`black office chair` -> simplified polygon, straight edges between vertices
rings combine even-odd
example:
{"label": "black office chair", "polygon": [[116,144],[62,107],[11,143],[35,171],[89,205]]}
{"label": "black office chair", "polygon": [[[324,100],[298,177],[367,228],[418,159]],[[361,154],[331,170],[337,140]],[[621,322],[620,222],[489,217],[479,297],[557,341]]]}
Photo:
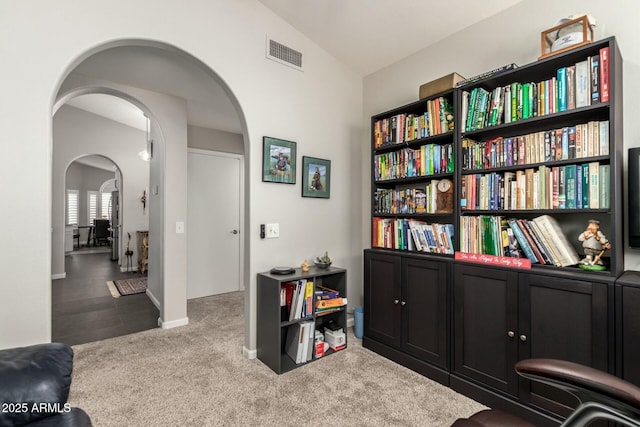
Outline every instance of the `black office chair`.
{"label": "black office chair", "polygon": [[[551,359],[528,359],[516,363],[515,368],[518,374],[528,379],[546,384],[569,392],[578,399],[579,405],[560,426],[585,426],[595,420],[602,419],[616,422],[623,426],[640,427],[640,388],[626,381],[607,373],[590,367],[567,361]],[[467,419],[459,419],[451,427],[460,427],[533,426],[526,421],[512,415],[496,410],[484,410],[473,415]]]}
{"label": "black office chair", "polygon": [[110,221],[106,219],[94,219],[94,246],[96,245],[105,244],[110,245]]}

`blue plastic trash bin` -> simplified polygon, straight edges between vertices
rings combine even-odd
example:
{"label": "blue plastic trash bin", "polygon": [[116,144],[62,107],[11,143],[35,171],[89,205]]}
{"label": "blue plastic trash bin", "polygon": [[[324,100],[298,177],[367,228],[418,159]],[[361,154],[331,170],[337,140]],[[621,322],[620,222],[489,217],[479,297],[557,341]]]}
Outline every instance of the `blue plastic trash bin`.
{"label": "blue plastic trash bin", "polygon": [[364,317],[363,319],[364,314],[363,307],[359,306],[354,309],[354,331],[356,338],[361,339],[363,338],[363,329]]}

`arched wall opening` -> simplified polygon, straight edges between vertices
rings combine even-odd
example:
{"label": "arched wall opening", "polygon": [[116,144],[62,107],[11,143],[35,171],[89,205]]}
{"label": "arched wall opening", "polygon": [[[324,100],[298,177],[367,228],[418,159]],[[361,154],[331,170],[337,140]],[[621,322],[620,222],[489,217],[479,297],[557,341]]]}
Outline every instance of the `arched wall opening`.
{"label": "arched wall opening", "polygon": [[[117,96],[132,103],[145,112],[151,123],[151,136],[153,140],[153,157],[150,163],[149,211],[157,214],[150,222],[150,235],[155,235],[154,248],[149,250],[150,264],[155,263],[157,276],[149,277],[149,286],[161,311],[160,325],[166,328],[188,324],[186,309],[186,247],[184,236],[175,233],[175,223],[186,220],[186,160],[187,149],[186,136],[186,127],[174,126],[176,116],[186,124],[185,110],[168,101],[160,94],[138,88],[80,75],[74,75],[74,70],[86,60],[105,51],[120,47],[135,46],[170,51],[176,59],[190,61],[209,75],[212,83],[222,87],[235,109],[242,126],[245,162],[249,161],[247,128],[241,106],[226,83],[209,67],[197,58],[174,46],[164,43],[145,40],[118,40],[93,47],[77,57],[60,78],[52,107],[53,115],[69,100],[82,94],[99,93]],[[248,233],[242,233],[241,244],[241,256],[242,274],[246,274],[248,267],[249,242]],[[249,201],[245,198],[241,215],[241,227],[247,230]],[[249,287],[246,287],[245,299],[247,311],[249,304]],[[245,194],[249,194],[249,179],[244,179]],[[250,170],[246,167],[245,176]]]}

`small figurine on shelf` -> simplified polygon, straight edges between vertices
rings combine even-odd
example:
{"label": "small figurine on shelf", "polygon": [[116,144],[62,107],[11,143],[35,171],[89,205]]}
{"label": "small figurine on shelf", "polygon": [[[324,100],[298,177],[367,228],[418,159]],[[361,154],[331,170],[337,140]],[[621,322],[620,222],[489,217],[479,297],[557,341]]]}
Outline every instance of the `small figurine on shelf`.
{"label": "small figurine on shelf", "polygon": [[302,272],[308,272],[310,268],[310,265],[306,259],[303,261],[301,266]]}
{"label": "small figurine on shelf", "polygon": [[581,233],[578,238],[579,241],[583,242],[583,248],[585,253],[585,257],[581,262],[580,268],[587,270],[604,270],[605,268],[602,262],[601,258],[605,251],[611,249],[611,244],[600,230],[599,221],[595,220],[590,220],[586,230]]}

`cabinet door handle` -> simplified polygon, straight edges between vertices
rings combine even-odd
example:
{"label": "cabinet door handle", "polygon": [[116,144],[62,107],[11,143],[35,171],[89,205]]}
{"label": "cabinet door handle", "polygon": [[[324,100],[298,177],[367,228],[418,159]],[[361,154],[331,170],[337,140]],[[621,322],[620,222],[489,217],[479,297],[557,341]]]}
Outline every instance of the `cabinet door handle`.
{"label": "cabinet door handle", "polygon": [[513,338],[515,336],[515,332],[513,331],[508,331],[507,335],[508,335],[509,338]]}
{"label": "cabinet door handle", "polygon": [[394,305],[400,304],[398,303],[401,302],[397,299],[394,300]]}
{"label": "cabinet door handle", "polygon": [[401,306],[405,306],[406,305],[406,301],[402,301],[401,304]]}
{"label": "cabinet door handle", "polygon": [[523,334],[524,335],[520,335],[520,337],[519,337],[522,342],[526,342],[527,340],[527,336]]}

